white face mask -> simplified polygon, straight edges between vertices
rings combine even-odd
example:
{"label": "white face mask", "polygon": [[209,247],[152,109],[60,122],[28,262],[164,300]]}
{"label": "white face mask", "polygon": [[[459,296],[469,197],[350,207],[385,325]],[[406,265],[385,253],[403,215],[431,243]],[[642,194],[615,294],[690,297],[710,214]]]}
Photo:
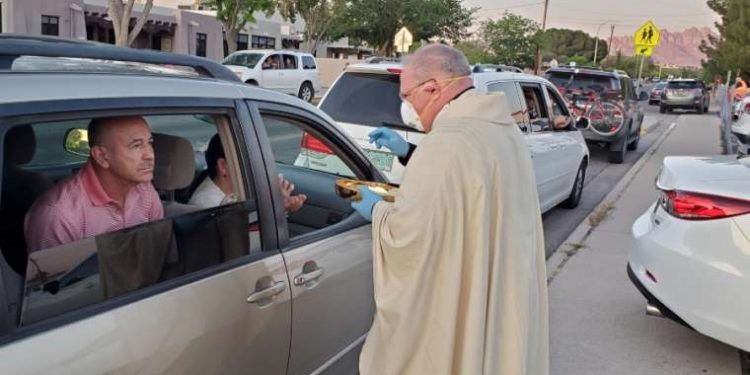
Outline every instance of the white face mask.
{"label": "white face mask", "polygon": [[409,101],[402,101],[401,108],[401,114],[402,120],[404,124],[420,131],[424,131],[423,125],[419,115]]}

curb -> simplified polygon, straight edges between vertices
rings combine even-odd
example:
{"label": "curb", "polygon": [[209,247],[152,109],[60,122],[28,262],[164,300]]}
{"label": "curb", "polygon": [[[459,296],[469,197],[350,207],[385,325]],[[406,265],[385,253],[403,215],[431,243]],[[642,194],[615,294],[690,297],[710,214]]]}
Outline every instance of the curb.
{"label": "curb", "polygon": [[642,169],[646,163],[653,155],[674,129],[676,124],[676,119],[659,137],[620,180],[607,195],[561,244],[546,261],[547,275],[547,285],[551,284],[567,262],[571,258],[581,249],[585,247],[585,242],[594,230],[596,226],[591,226],[588,219],[593,215],[614,205],[622,195],[624,191],[630,184],[634,178]]}

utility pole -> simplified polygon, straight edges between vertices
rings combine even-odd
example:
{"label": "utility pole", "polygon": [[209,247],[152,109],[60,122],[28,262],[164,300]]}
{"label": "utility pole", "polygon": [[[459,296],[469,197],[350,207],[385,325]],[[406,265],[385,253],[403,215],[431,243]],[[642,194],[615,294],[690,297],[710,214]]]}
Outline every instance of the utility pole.
{"label": "utility pole", "polygon": [[614,23],[611,27],[611,32],[609,40],[608,51],[607,55],[606,64],[605,64],[608,68],[610,65],[610,58],[612,47],[612,41],[615,28],[615,24]]}
{"label": "utility pole", "polygon": [[598,49],[599,39],[598,37],[600,28],[607,22],[603,22],[605,23],[600,23],[597,27],[595,35],[595,47],[594,56],[593,60],[594,66],[598,66],[597,60],[598,54]]}
{"label": "utility pole", "polygon": [[[536,53],[535,70],[535,75],[538,75],[541,67],[542,60],[541,51],[540,47],[537,47]],[[545,0],[544,6],[544,10],[542,26],[542,32],[546,32],[546,23],[549,0]]]}

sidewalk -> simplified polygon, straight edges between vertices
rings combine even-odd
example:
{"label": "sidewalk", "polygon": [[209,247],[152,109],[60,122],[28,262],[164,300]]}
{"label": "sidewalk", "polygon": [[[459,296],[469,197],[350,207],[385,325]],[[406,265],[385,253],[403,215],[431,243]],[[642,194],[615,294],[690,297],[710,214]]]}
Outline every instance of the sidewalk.
{"label": "sidewalk", "polygon": [[593,214],[594,227],[588,219],[579,227],[547,262],[551,282],[549,288],[550,314],[550,341],[551,375],[656,374],[740,374],[739,355],[736,349],[708,338],[668,320],[645,315],[645,300],[628,279],[626,269],[629,250],[634,241],[630,232],[632,224],[657,198],[654,182],[664,157],[668,155],[721,155],[719,120],[714,116],[700,116],[688,114],[679,117],[675,126],[670,127],[614,189]]}

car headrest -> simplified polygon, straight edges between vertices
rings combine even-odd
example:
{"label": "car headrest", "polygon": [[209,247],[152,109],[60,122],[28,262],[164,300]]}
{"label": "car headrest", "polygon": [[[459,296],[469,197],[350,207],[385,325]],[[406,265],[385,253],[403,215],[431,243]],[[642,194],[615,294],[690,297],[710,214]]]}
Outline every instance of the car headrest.
{"label": "car headrest", "polygon": [[4,143],[4,157],[6,165],[18,165],[25,164],[31,161],[35,154],[36,143],[35,134],[31,126],[29,125],[23,125],[12,128],[6,133]]}
{"label": "car headrest", "polygon": [[191,144],[187,139],[180,137],[165,134],[153,133],[153,144],[155,156],[155,163],[153,183],[158,190],[168,191],[172,191],[189,187],[193,180],[195,172],[195,167],[194,152]]}

